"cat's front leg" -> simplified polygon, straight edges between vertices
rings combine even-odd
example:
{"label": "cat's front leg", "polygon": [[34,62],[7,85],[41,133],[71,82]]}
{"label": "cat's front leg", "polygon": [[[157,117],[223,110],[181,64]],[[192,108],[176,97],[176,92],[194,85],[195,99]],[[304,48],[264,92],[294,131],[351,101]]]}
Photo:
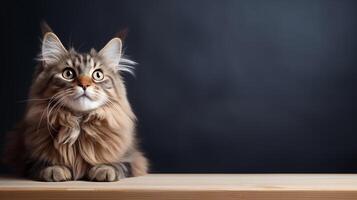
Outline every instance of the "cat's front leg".
{"label": "cat's front leg", "polygon": [[91,168],[88,173],[88,176],[89,180],[95,181],[106,182],[110,182],[117,181],[123,178],[132,176],[131,175],[130,163],[113,163],[111,164],[102,164],[96,165]]}
{"label": "cat's front leg", "polygon": [[67,181],[72,179],[72,176],[71,172],[67,167],[59,165],[55,165],[53,166],[49,166],[45,167],[39,171],[38,176],[40,177],[37,177],[41,180],[49,182],[56,182]]}

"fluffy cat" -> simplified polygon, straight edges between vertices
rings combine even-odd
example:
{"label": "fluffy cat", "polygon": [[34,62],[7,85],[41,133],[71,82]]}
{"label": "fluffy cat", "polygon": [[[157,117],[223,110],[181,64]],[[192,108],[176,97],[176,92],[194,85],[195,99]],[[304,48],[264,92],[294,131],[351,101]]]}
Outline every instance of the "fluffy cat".
{"label": "fluffy cat", "polygon": [[26,175],[34,179],[46,181],[63,181],[83,179],[98,181],[116,181],[125,177],[143,175],[147,173],[148,164],[146,159],[138,148],[135,136],[135,124],[136,118],[127,99],[125,86],[120,72],[132,72],[132,66],[136,63],[122,56],[122,42],[118,37],[111,40],[98,52],[93,49],[88,53],[79,53],[72,49],[67,50],[56,35],[52,32],[47,32],[43,38],[39,61],[29,93],[29,99],[23,120],[18,125],[16,129],[10,133],[10,137],[16,137],[9,146],[8,154],[20,153],[13,160],[18,161],[25,160],[24,170]]}

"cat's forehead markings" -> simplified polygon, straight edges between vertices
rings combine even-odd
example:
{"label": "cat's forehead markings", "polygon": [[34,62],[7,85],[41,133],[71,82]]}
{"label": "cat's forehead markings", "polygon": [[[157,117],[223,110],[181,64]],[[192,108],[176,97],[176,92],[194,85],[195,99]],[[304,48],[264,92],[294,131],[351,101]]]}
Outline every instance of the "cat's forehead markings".
{"label": "cat's forehead markings", "polygon": [[83,64],[84,60],[83,59],[83,55],[81,54],[79,54],[80,59],[80,63]]}
{"label": "cat's forehead markings", "polygon": [[90,58],[89,64],[90,62],[90,67],[93,68],[95,67],[95,63],[93,58]]}
{"label": "cat's forehead markings", "polygon": [[92,68],[97,68],[101,66],[101,63],[98,61],[96,61],[94,67]]}
{"label": "cat's forehead markings", "polygon": [[80,66],[83,61],[82,56],[83,55],[77,54],[75,56],[75,61],[74,59],[75,63],[75,66]]}
{"label": "cat's forehead markings", "polygon": [[70,62],[72,62],[72,66],[76,68],[77,69],[79,74],[84,74],[89,73],[90,70],[99,66],[101,66],[101,65],[96,59],[96,58],[91,55],[86,53],[84,54],[76,53],[70,58]]}
{"label": "cat's forehead markings", "polygon": [[86,56],[86,62],[89,63],[91,58],[91,57],[88,53]]}
{"label": "cat's forehead markings", "polygon": [[75,67],[73,65],[72,59],[67,59],[66,62],[67,65],[71,67]]}
{"label": "cat's forehead markings", "polygon": [[80,65],[80,61],[78,56],[76,56],[75,59],[75,66],[79,66]]}

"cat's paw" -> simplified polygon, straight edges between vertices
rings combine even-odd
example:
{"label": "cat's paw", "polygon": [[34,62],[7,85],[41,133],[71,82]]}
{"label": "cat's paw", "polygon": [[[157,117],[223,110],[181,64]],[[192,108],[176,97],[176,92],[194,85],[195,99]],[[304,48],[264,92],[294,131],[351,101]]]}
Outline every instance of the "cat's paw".
{"label": "cat's paw", "polygon": [[54,182],[67,181],[72,179],[71,171],[66,167],[64,166],[50,166],[45,168],[40,171],[40,179],[44,181],[50,182]]}
{"label": "cat's paw", "polygon": [[89,171],[88,173],[89,179],[93,181],[108,182],[118,181],[120,176],[119,177],[118,171],[114,166],[102,164],[101,165],[97,165],[92,167]]}

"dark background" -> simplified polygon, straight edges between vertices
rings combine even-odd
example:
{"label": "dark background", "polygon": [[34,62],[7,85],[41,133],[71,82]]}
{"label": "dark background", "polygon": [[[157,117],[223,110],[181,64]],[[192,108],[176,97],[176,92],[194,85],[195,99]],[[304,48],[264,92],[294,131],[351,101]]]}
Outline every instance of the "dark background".
{"label": "dark background", "polygon": [[4,135],[21,117],[35,64],[34,58],[39,50],[40,42],[39,24],[42,19],[46,20],[65,44],[71,44],[81,51],[86,51],[93,47],[99,49],[120,30],[126,27],[130,29],[125,45],[127,54],[139,63],[136,70],[136,77],[126,76],[129,99],[139,119],[138,134],[141,139],[141,145],[151,161],[153,172],[357,172],[357,97],[356,93],[357,75],[357,2],[344,0],[268,1],[205,0],[199,1],[136,1],[132,0],[122,1],[68,1],[14,1],[2,2],[1,9],[1,125],[0,129],[2,144]]}

